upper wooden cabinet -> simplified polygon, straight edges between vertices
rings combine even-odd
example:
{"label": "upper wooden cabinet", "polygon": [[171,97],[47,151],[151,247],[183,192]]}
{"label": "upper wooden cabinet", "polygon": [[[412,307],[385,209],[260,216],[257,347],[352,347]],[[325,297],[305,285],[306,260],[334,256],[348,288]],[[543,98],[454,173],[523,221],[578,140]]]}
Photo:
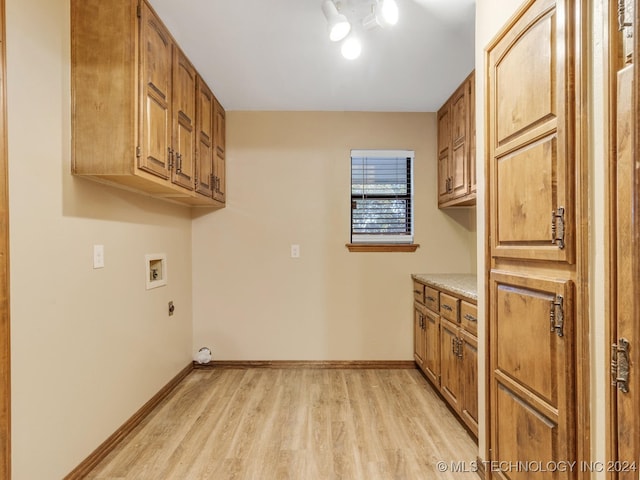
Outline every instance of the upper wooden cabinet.
{"label": "upper wooden cabinet", "polygon": [[72,90],[72,173],[157,197],[189,205],[224,207],[225,196],[215,193],[222,188],[224,176],[225,129],[224,110],[154,11],[146,2],[135,0],[114,0],[107,2],[95,0],[71,0]]}
{"label": "upper wooden cabinet", "polygon": [[475,74],[473,71],[438,111],[438,202],[440,207],[476,205],[475,157],[475,126]]}

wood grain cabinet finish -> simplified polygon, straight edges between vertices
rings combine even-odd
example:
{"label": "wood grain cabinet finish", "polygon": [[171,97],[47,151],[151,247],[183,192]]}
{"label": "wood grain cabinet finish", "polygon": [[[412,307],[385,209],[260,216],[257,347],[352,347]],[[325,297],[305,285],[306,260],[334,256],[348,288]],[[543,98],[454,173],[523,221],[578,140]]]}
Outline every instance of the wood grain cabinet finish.
{"label": "wood grain cabinet finish", "polygon": [[[414,280],[414,355],[416,363],[443,398],[458,414],[461,420],[477,438],[478,432],[478,414],[477,307],[469,298],[458,296],[451,291],[444,292],[432,285],[426,285]],[[417,293],[423,297],[422,301],[417,300]]]}
{"label": "wood grain cabinet finish", "polygon": [[426,311],[425,307],[417,302],[414,302],[414,358],[416,363],[420,368],[424,368],[426,353]]}
{"label": "wood grain cabinet finish", "polygon": [[[576,133],[582,121],[575,112],[580,108],[581,66],[576,52],[581,41],[578,3],[571,0],[533,0],[524,6],[487,48],[487,196],[489,200],[487,242],[490,266],[486,279],[488,287],[487,310],[489,345],[489,438],[491,460],[499,463],[534,459],[542,464],[558,460],[579,461],[589,449],[588,434],[588,384],[579,370],[589,335],[586,290],[588,271],[586,267],[586,165]],[[503,467],[491,474],[494,479],[520,479],[522,474]],[[582,478],[582,472],[558,471],[552,475],[557,479]]]}
{"label": "wood grain cabinet finish", "polygon": [[95,0],[71,0],[72,166],[73,174],[186,205],[199,205],[219,208],[224,206],[224,197],[215,197],[212,174],[215,168],[224,168],[224,162],[216,163],[213,152],[219,150],[224,155],[224,126],[216,125],[216,120],[224,117],[224,111],[157,15],[145,1],[117,0],[106,2]]}
{"label": "wood grain cabinet finish", "polygon": [[438,203],[440,208],[455,206],[464,206],[475,205],[476,199],[475,148],[475,72],[472,72],[438,111]]}

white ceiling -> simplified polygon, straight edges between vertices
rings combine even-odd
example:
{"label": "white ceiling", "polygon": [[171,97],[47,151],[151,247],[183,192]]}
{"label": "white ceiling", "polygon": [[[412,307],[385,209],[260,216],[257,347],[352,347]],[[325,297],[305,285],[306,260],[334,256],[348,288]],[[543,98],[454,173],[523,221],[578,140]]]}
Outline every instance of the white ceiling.
{"label": "white ceiling", "polygon": [[[361,32],[363,47],[361,56],[354,61],[342,58],[339,45],[328,40],[326,21],[321,9],[322,0],[151,0],[149,1],[226,110],[339,111],[436,111],[474,67],[475,0],[397,0],[400,12],[398,24],[391,28],[378,28]],[[343,0],[342,8],[348,15],[367,8],[367,0]]]}

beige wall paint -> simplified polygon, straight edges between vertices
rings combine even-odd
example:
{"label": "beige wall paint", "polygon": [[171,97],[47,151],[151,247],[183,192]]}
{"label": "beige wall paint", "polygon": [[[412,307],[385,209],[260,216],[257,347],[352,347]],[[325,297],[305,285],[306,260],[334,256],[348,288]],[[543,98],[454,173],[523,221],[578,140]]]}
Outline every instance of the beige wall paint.
{"label": "beige wall paint", "polygon": [[[70,57],[68,0],[7,0],[8,105],[11,241],[12,401],[13,479],[62,479],[188,363],[191,358],[191,220],[190,210],[70,176]],[[144,253],[167,253],[169,280],[168,286],[145,291]],[[104,244],[106,267],[97,271],[92,268],[92,244]],[[176,302],[176,315],[169,318],[166,310],[169,299]]]}
{"label": "beige wall paint", "polygon": [[[412,302],[410,273],[417,272],[470,272],[474,269],[469,232],[475,228],[468,209],[446,212],[437,209],[435,113],[227,112],[227,207],[214,215],[193,218],[193,250],[194,348],[212,346],[214,359],[237,360],[412,360]],[[415,240],[422,245],[415,253],[350,253],[346,248],[350,226],[350,149],[415,149]],[[290,244],[300,244],[301,258],[290,259]]]}

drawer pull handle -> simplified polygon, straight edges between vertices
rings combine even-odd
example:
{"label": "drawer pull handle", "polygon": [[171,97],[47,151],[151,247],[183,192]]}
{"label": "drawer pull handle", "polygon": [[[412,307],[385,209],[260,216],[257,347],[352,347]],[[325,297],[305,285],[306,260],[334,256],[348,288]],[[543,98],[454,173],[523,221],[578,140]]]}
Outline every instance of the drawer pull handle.
{"label": "drawer pull handle", "polygon": [[445,309],[449,311],[453,311],[453,308],[448,305],[444,304],[440,305]]}
{"label": "drawer pull handle", "polygon": [[427,296],[426,298],[430,301],[434,302],[436,301],[435,297],[431,296]]}
{"label": "drawer pull handle", "polygon": [[414,290],[414,293],[417,294],[421,294],[421,291],[419,290]]}
{"label": "drawer pull handle", "polygon": [[471,322],[477,322],[477,318],[469,314],[465,314],[464,317],[466,319]]}

